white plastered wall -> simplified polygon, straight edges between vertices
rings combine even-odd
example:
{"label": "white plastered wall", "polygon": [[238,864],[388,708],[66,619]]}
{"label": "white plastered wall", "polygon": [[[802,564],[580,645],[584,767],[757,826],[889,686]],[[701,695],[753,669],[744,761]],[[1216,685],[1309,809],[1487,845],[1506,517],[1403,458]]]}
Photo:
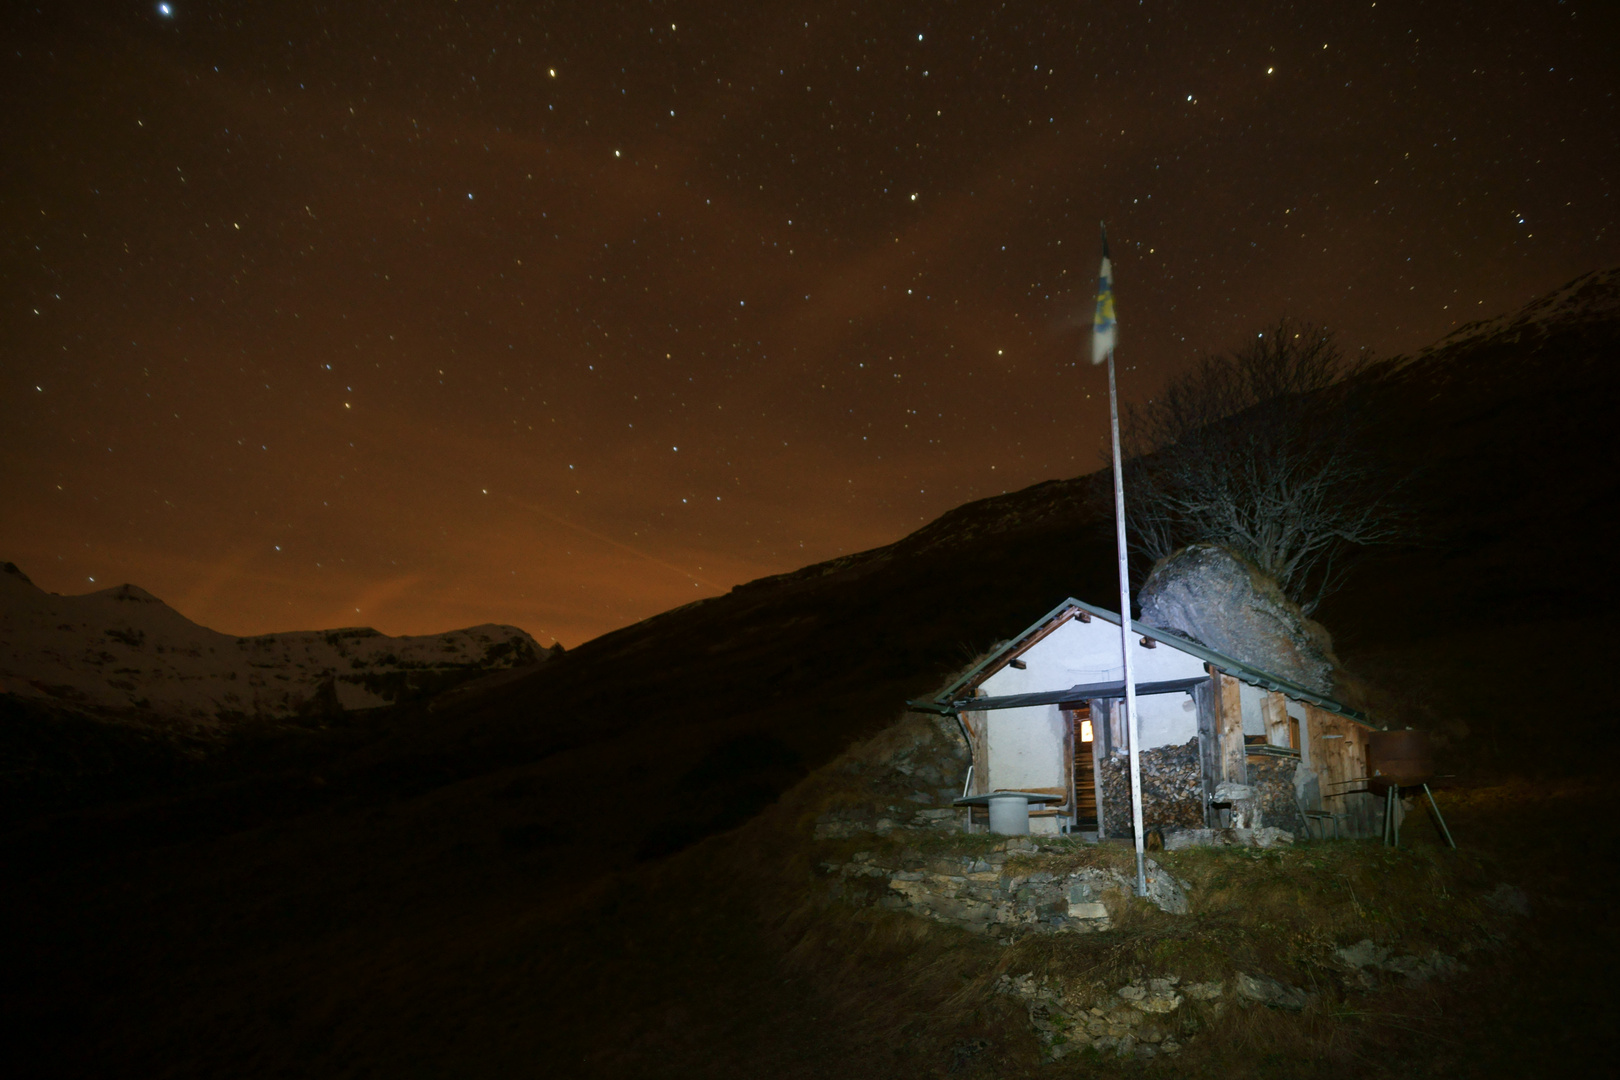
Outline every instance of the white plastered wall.
{"label": "white plastered wall", "polygon": [[1247,683],[1240,683],[1240,699],[1244,736],[1258,735],[1263,737],[1267,734],[1263,711],[1263,702],[1267,692]]}
{"label": "white plastered wall", "polygon": [[[1072,686],[1122,681],[1123,675],[1119,626],[1094,617],[1090,623],[1070,619],[1019,655],[1026,665],[1023,670],[1005,666],[980,685],[987,696],[1005,696],[1067,689]],[[1189,693],[1174,693],[1138,697],[1139,723],[1143,749],[1185,743],[1197,734],[1196,708]],[[1154,649],[1143,646],[1139,634],[1130,637],[1135,680],[1138,684],[1205,677],[1203,661],[1161,640]],[[992,729],[999,727],[995,720],[998,714],[1034,714],[1036,709],[991,710]],[[1047,710],[1061,739],[1063,720],[1056,706],[1040,707]],[[997,754],[992,736],[990,769],[995,772]],[[1010,787],[999,780],[991,781],[995,787]]]}
{"label": "white plastered wall", "polygon": [[1160,746],[1185,744],[1197,734],[1198,727],[1195,701],[1191,695],[1185,692],[1138,697],[1139,725],[1143,750]]}
{"label": "white plastered wall", "polygon": [[986,791],[1060,788],[1065,782],[1065,718],[1056,704],[1024,708],[991,710],[983,714],[986,718],[987,750]]}

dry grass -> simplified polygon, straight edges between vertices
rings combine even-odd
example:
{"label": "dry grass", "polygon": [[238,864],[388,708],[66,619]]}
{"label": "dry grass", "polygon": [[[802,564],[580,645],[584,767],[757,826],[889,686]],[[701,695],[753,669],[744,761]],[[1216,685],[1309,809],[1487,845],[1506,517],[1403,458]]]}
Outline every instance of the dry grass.
{"label": "dry grass", "polygon": [[[805,844],[815,814],[859,793],[861,778],[848,764],[894,752],[894,732],[830,765],[743,831],[710,843],[701,858],[735,889],[725,908],[752,911],[781,977],[799,989],[824,1032],[804,1045],[785,1029],[779,1035],[788,1060],[807,1055],[846,1076],[1069,1076],[1108,1075],[1338,1077],[1393,1074],[1420,1060],[1431,1075],[1484,1075],[1518,1058],[1489,1051],[1493,1007],[1524,971],[1511,944],[1537,932],[1484,899],[1499,882],[1525,880],[1524,852],[1504,823],[1528,823],[1515,788],[1444,795],[1448,818],[1468,846],[1454,853],[1422,835],[1427,826],[1413,819],[1403,849],[1350,841],[1309,842],[1267,851],[1229,848],[1157,853],[1158,861],[1189,884],[1190,915],[1170,916],[1137,899],[1118,906],[1111,932],[1026,937],[1011,945],[907,914],[841,902],[815,867],[821,860],[842,861],[858,850],[968,853],[995,846],[994,837],[907,833]],[[1080,999],[1100,996],[1130,981],[1173,974],[1188,982],[1230,977],[1236,971],[1267,975],[1311,991],[1311,1004],[1300,1014],[1229,1004],[1222,1010],[1189,1002],[1179,1014],[1190,1035],[1176,1058],[1125,1062],[1084,1053],[1044,1066],[1021,1003],[993,990],[999,975],[1032,972]],[[1464,960],[1467,972],[1419,985],[1390,980],[1373,992],[1356,987],[1331,953],[1366,937],[1398,956],[1439,952]],[[1066,870],[1094,864],[1131,872],[1134,854],[1122,845],[1048,844],[1056,850],[1010,861],[1013,871]],[[1564,813],[1590,789],[1539,792],[1542,816]]]}

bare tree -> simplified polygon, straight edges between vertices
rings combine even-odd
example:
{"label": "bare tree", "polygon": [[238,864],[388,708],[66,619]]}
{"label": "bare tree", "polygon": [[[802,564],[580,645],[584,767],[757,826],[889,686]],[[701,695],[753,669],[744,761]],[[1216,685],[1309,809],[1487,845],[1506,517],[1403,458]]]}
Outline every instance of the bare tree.
{"label": "bare tree", "polygon": [[1396,541],[1409,534],[1408,522],[1394,503],[1399,484],[1370,445],[1366,421],[1353,385],[1346,381],[1366,364],[1345,360],[1330,331],[1284,319],[1237,350],[1205,359],[1146,404],[1129,406],[1123,419],[1128,523],[1135,548],[1155,561],[1193,542],[1213,542],[1229,547],[1271,576],[1307,614],[1341,584],[1352,557],[1368,546]]}

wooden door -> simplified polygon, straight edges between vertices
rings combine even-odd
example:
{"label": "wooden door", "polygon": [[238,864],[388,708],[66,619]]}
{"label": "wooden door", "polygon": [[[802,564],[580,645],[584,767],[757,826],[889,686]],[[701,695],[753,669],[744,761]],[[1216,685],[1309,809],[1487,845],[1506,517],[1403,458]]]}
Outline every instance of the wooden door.
{"label": "wooden door", "polygon": [[1095,774],[1094,733],[1089,705],[1082,704],[1064,709],[1072,724],[1073,766],[1076,828],[1095,831],[1098,826]]}

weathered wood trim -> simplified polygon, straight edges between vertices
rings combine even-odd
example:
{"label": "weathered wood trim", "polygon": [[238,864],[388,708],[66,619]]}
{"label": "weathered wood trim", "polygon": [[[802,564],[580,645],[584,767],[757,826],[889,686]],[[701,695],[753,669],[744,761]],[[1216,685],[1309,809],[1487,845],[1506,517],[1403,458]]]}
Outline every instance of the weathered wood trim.
{"label": "weathered wood trim", "polygon": [[1205,822],[1206,827],[1219,827],[1218,812],[1211,808],[1210,803],[1215,787],[1221,780],[1221,743],[1216,698],[1218,691],[1216,684],[1217,676],[1212,675],[1209,680],[1194,688],[1192,694],[1196,709],[1202,796]]}
{"label": "weathered wood trim", "polygon": [[1317,776],[1318,804],[1307,809],[1317,810],[1332,809],[1320,796],[1331,790],[1328,786],[1331,780],[1327,742],[1323,737],[1334,715],[1313,704],[1306,703],[1302,753],[1305,764]]}
{"label": "weathered wood trim", "polygon": [[1072,714],[1059,708],[1059,715],[1063,721],[1064,732],[1063,741],[1063,767],[1064,775],[1061,794],[1065,796],[1067,813],[1072,824],[1078,820],[1078,804],[1074,791],[1075,780],[1074,769],[1074,724]]}
{"label": "weathered wood trim", "polygon": [[[1072,609],[1031,630],[1022,637],[1010,642],[1000,650],[1004,659],[999,663],[988,666],[973,675],[971,680],[954,689],[957,696],[969,691],[976,694],[981,684],[1007,666],[1010,660],[1017,657],[1074,618],[1077,609]],[[1084,621],[1091,621],[1088,614]]]}
{"label": "weathered wood trim", "polygon": [[1218,684],[1215,700],[1221,751],[1220,779],[1225,781],[1241,784],[1247,784],[1247,757],[1244,746],[1240,686],[1239,679],[1219,672],[1215,677]]}
{"label": "weathered wood trim", "polygon": [[1109,699],[1110,735],[1110,753],[1130,752],[1131,748],[1129,727],[1123,698],[1118,699]]}
{"label": "weathered wood trim", "polygon": [[989,780],[990,766],[988,750],[986,717],[983,712],[965,711],[960,714],[964,729],[968,732],[974,770],[969,795],[980,795],[989,793]]}
{"label": "weathered wood trim", "polygon": [[1109,708],[1110,702],[1105,699],[1092,699],[1089,703],[1089,711],[1093,729],[1092,751],[1093,755],[1093,784],[1097,815],[1098,837],[1100,841],[1108,836],[1106,813],[1103,795],[1102,774],[1102,765],[1109,751],[1108,736],[1110,725]]}

